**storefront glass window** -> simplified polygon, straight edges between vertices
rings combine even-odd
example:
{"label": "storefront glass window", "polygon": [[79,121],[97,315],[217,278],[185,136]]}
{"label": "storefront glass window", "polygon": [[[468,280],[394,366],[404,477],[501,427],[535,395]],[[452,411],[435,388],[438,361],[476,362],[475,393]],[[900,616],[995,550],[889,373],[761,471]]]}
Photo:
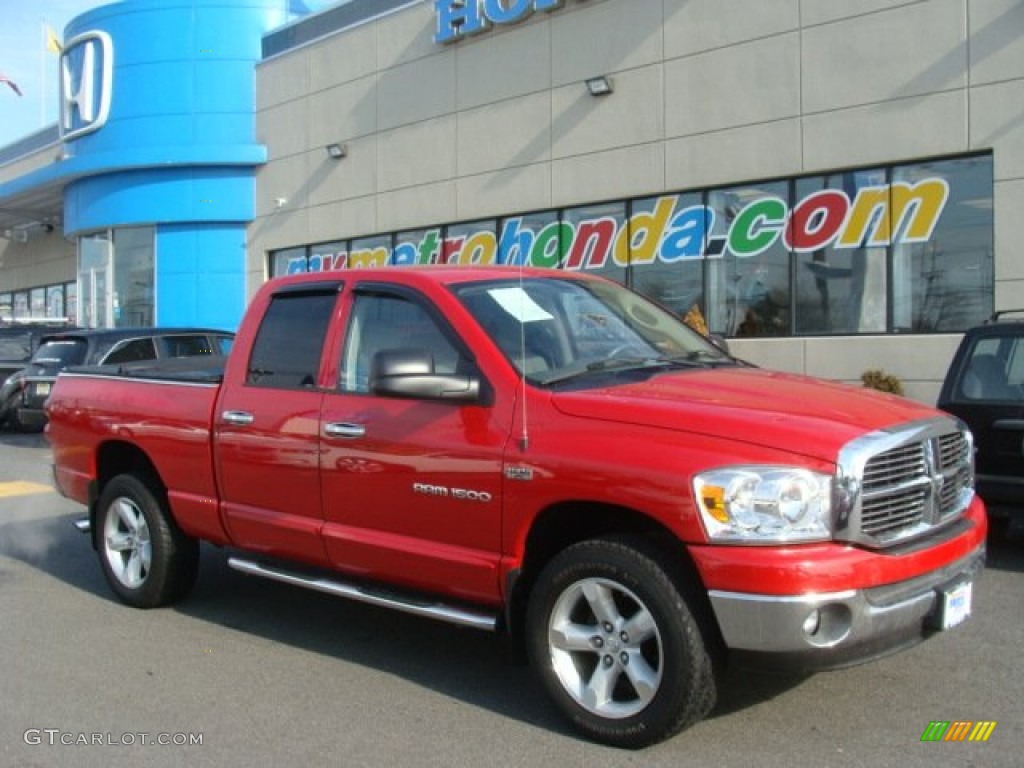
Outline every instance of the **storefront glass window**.
{"label": "storefront glass window", "polygon": [[113,251],[114,273],[112,304],[114,327],[148,326],[154,324],[154,227],[132,227],[115,229],[113,233]]}
{"label": "storefront glass window", "polygon": [[[994,300],[992,198],[993,182],[991,157],[987,156],[895,167],[893,171],[892,184],[893,235],[897,242],[893,247],[893,331],[898,332],[926,333],[961,331],[984,320],[991,314]],[[905,201],[905,215],[897,217]]]}
{"label": "storefront glass window", "polygon": [[[563,221],[570,226],[563,228],[562,250],[564,254],[562,261],[563,268],[581,270],[598,274],[621,283],[625,283],[628,260],[626,225],[626,206],[625,201],[601,205],[588,206],[566,210],[563,215]],[[623,247],[616,247],[620,232],[623,239]]]}
{"label": "storefront glass window", "polygon": [[730,336],[751,337],[782,336],[790,334],[790,254],[782,238],[787,208],[787,185],[784,181],[715,190],[708,194],[707,203],[712,219],[708,248],[710,331]]}
{"label": "storefront glass window", "polygon": [[35,318],[41,318],[46,316],[46,297],[45,288],[35,288],[30,291],[30,312],[29,316]]}
{"label": "storefront glass window", "polygon": [[388,266],[391,252],[391,235],[381,235],[379,236],[355,239],[351,241],[347,262],[348,268],[364,268]]}
{"label": "storefront glass window", "polygon": [[400,231],[395,238],[395,243],[391,258],[391,264],[398,266],[405,266],[436,263],[441,245],[440,228]]}
{"label": "storefront glass window", "polygon": [[11,293],[0,293],[0,319],[7,319],[12,317],[13,313],[13,302]]}
{"label": "storefront glass window", "polygon": [[314,272],[321,271],[327,271],[345,268],[347,264],[348,253],[346,244],[343,240],[334,242],[318,244],[311,247],[308,262],[308,271]]}
{"label": "storefront glass window", "polygon": [[630,246],[631,282],[634,289],[656,301],[681,318],[686,318],[696,328],[705,328],[704,275],[704,252],[707,218],[699,192],[650,198],[633,202],[630,220]]}
{"label": "storefront glass window", "polygon": [[84,327],[97,328],[105,328],[113,325],[111,299],[107,289],[107,278],[110,267],[111,255],[109,234],[105,232],[81,237],[78,244],[79,280],[81,300],[77,322]]}
{"label": "storefront glass window", "polygon": [[485,266],[497,264],[498,252],[496,234],[496,221],[492,219],[483,220],[452,225],[446,228],[440,263],[470,266]]}
{"label": "storefront glass window", "polygon": [[306,249],[302,247],[274,251],[271,255],[271,266],[270,273],[271,277],[308,272],[308,261],[306,255]]}
{"label": "storefront glass window", "polygon": [[27,292],[21,291],[13,293],[13,317],[16,319],[21,319],[29,317],[29,296]]}
{"label": "storefront glass window", "polygon": [[65,308],[65,316],[69,321],[74,322],[77,316],[78,303],[77,300],[77,283],[66,283],[64,286],[64,293],[66,305]]}
{"label": "storefront glass window", "polygon": [[563,259],[563,247],[566,240],[557,211],[538,212],[503,219],[500,226],[499,245],[499,263],[509,265],[538,266],[559,267]]}
{"label": "storefront glass window", "polygon": [[46,295],[46,315],[51,318],[65,318],[64,285],[55,285],[46,287],[45,291]]}
{"label": "storefront glass window", "polygon": [[795,184],[795,194],[786,234],[791,247],[796,253],[796,333],[804,335],[829,334],[885,333],[887,317],[887,266],[888,250],[884,245],[870,246],[867,236],[852,244],[846,236],[844,226],[862,217],[855,207],[861,190],[885,190],[886,180],[884,168],[799,179]]}
{"label": "storefront glass window", "polygon": [[597,204],[433,227],[271,252],[271,275],[341,267],[452,263],[471,265],[508,264],[591,272],[625,283],[659,302],[700,330],[740,337],[962,331],[986,317],[994,306],[992,156],[983,155],[941,161],[843,171],[815,176]]}

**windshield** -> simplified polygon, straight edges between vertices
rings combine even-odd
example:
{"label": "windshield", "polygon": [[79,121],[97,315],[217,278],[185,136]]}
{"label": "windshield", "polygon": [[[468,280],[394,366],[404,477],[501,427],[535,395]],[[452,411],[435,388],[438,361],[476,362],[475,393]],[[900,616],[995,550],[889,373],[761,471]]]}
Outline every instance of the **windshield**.
{"label": "windshield", "polygon": [[543,385],[580,377],[594,372],[674,365],[700,365],[733,363],[732,359],[671,314],[637,294],[617,284],[594,281],[544,278],[513,279],[466,284],[455,288],[456,294],[511,362],[533,383]]}
{"label": "windshield", "polygon": [[66,340],[53,340],[46,342],[39,347],[32,359],[32,363],[56,365],[62,368],[67,366],[80,364],[84,361],[86,350],[86,343],[82,340],[70,339]]}

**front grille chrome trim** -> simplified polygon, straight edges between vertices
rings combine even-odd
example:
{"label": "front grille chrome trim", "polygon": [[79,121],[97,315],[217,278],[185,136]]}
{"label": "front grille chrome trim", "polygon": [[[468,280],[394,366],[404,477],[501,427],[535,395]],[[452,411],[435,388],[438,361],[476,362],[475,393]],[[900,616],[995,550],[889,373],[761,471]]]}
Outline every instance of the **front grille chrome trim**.
{"label": "front grille chrome trim", "polygon": [[925,535],[961,517],[973,500],[974,470],[973,438],[963,423],[951,417],[942,416],[873,432],[851,441],[841,450],[838,458],[836,539],[875,548],[894,546]]}

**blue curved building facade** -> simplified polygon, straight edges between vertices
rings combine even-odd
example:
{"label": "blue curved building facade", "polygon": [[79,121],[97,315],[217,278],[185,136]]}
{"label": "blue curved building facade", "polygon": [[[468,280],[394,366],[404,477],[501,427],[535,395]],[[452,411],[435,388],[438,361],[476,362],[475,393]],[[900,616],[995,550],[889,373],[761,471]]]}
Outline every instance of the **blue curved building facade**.
{"label": "blue curved building facade", "polygon": [[55,162],[0,185],[0,201],[47,187],[63,188],[63,233],[77,248],[77,302],[79,323],[96,326],[154,323],[160,325],[200,324],[233,329],[245,304],[246,226],[253,218],[254,170],[266,161],[268,151],[255,137],[254,69],[261,56],[261,36],[295,16],[289,0],[128,0],[95,8],[73,19],[65,29],[61,65],[60,149]]}

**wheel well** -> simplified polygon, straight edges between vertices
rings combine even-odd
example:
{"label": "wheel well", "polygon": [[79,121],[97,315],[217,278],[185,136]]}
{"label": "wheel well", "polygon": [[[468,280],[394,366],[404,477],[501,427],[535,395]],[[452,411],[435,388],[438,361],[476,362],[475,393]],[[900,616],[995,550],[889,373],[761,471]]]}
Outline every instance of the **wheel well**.
{"label": "wheel well", "polygon": [[109,441],[100,446],[97,453],[96,468],[96,479],[91,490],[90,508],[90,519],[93,531],[96,531],[96,522],[97,504],[105,486],[113,478],[122,474],[132,474],[143,480],[159,495],[166,495],[166,488],[155,466],[145,452],[137,446],[123,441]]}
{"label": "wheel well", "polygon": [[[673,532],[657,521],[632,509],[611,505],[588,502],[568,502],[548,508],[535,520],[527,539],[523,566],[511,586],[505,620],[510,634],[520,643],[527,603],[535,581],[547,562],[567,547],[582,541],[599,538],[633,539],[640,547],[654,549],[665,555],[667,562],[674,564],[674,572],[669,574],[691,603],[692,608],[706,618],[713,615],[709,600],[693,561],[683,544]],[[711,622],[717,634],[717,622]]]}

